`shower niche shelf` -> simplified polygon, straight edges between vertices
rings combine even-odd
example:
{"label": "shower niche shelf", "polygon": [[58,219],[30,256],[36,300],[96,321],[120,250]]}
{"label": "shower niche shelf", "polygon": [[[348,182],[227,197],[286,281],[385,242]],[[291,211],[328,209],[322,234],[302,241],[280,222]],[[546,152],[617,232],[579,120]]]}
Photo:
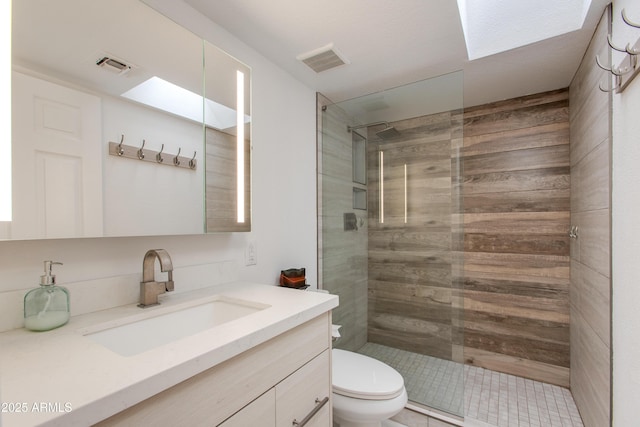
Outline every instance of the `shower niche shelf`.
{"label": "shower niche shelf", "polygon": [[353,209],[366,210],[367,208],[367,191],[361,188],[353,187],[352,197],[353,199]]}
{"label": "shower niche shelf", "polygon": [[364,185],[368,184],[367,183],[366,154],[366,139],[354,131],[352,134],[352,178],[353,182]]}

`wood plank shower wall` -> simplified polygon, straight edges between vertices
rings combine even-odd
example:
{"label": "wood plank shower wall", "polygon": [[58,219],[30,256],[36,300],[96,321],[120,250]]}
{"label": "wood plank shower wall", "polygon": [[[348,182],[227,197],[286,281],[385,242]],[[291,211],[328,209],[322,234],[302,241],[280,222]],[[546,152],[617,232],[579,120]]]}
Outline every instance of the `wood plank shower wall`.
{"label": "wood plank shower wall", "polygon": [[[382,143],[373,136],[376,129],[370,129],[368,164],[369,196],[369,296],[368,341],[457,361],[463,352],[466,363],[565,386],[569,384],[569,246],[568,235],[570,212],[569,128],[568,90],[561,90],[471,108],[464,111],[464,140],[460,138],[460,112],[450,112],[392,123],[402,133],[399,138]],[[385,216],[382,224],[379,215],[379,150],[384,150]],[[456,280],[463,283],[464,321],[458,319]],[[404,222],[404,164],[407,168],[407,223]],[[461,145],[462,176],[457,180],[456,149]],[[463,274],[457,273],[456,260],[464,256]],[[463,328],[463,343],[455,333],[461,324]],[[463,203],[458,205],[457,192],[463,193]],[[463,234],[456,229],[463,225]]]}
{"label": "wood plank shower wall", "polygon": [[485,105],[465,110],[461,184],[463,196],[464,254],[464,354],[466,363],[542,381],[569,386],[569,284],[570,272],[568,231],[570,224],[570,179],[568,90],[559,90]]}

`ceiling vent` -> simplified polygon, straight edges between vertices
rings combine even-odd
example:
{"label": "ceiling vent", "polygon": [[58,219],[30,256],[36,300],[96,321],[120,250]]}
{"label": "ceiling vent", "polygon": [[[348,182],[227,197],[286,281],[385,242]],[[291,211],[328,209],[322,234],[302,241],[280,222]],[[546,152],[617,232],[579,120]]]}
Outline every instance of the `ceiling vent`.
{"label": "ceiling vent", "polygon": [[349,63],[342,55],[338,53],[332,43],[325,46],[297,56],[296,58],[304,63],[317,73]]}
{"label": "ceiling vent", "polygon": [[96,65],[102,68],[121,75],[126,73],[132,69],[132,66],[127,64],[121,60],[108,56],[103,56],[96,61]]}

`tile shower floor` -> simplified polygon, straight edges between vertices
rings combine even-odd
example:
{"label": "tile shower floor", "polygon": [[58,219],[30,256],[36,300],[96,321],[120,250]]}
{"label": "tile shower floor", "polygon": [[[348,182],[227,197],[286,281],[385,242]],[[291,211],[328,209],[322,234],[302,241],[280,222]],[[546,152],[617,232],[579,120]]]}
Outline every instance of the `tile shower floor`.
{"label": "tile shower floor", "polygon": [[366,343],[358,352],[378,359],[395,368],[404,378],[406,387],[410,400],[441,410],[458,415],[464,413],[466,417],[499,427],[584,427],[569,389],[472,366],[464,366],[464,373],[458,363],[401,350],[373,343]]}

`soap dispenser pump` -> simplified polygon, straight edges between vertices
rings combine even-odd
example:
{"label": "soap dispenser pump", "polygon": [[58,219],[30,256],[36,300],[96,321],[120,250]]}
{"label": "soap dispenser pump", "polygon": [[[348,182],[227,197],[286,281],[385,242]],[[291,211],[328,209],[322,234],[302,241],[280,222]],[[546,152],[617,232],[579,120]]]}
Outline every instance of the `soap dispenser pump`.
{"label": "soap dispenser pump", "polygon": [[70,315],[69,294],[68,290],[63,287],[56,285],[55,275],[52,274],[53,265],[63,265],[60,262],[44,261],[44,266],[45,274],[41,276],[40,287],[30,291],[25,295],[24,302],[24,310],[25,328],[35,331],[47,331],[62,326],[68,322]]}

